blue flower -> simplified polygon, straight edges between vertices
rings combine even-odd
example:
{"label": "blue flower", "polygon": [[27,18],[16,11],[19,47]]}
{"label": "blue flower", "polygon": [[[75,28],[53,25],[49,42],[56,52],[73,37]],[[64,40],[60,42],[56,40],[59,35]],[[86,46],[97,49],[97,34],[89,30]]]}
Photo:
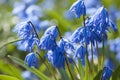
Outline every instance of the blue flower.
{"label": "blue flower", "polygon": [[56,46],[56,39],[58,35],[58,31],[57,26],[52,26],[48,28],[45,32],[40,41],[39,47],[40,49],[49,50],[53,50]]}
{"label": "blue flower", "polygon": [[53,26],[49,27],[45,32],[44,35],[49,35],[53,37],[54,38],[56,38],[58,35],[58,31],[57,26]]}
{"label": "blue flower", "polygon": [[75,57],[76,58],[80,59],[81,62],[84,66],[85,64],[85,55],[87,50],[84,46],[80,45],[81,46],[78,46],[76,50]]}
{"label": "blue flower", "polygon": [[66,39],[62,38],[59,43],[59,47],[66,51],[66,53],[68,49],[70,52],[74,52],[74,47],[72,43]]}
{"label": "blue flower", "polygon": [[72,12],[74,12],[77,18],[80,18],[81,15],[85,15],[84,16],[86,15],[86,8],[83,1],[81,0],[77,0],[71,7],[69,11]]}
{"label": "blue flower", "polygon": [[47,56],[47,57],[49,61],[50,62],[51,62],[54,67],[59,68],[65,68],[65,54],[64,49],[63,51],[60,47],[56,47],[54,50],[50,51],[48,51]]}
{"label": "blue flower", "polygon": [[13,31],[18,33],[18,37],[21,37],[19,38],[25,39],[29,37],[32,31],[33,34],[33,30],[29,23],[28,22],[30,21],[26,21],[24,22],[18,23],[13,30]]}
{"label": "blue flower", "polygon": [[41,28],[40,24],[41,22],[39,18],[40,17],[34,16],[27,18],[27,21],[31,21],[35,28],[38,34],[40,32]]}
{"label": "blue flower", "polygon": [[49,50],[53,50],[56,46],[56,43],[54,38],[50,35],[43,35],[40,40],[40,42],[38,46],[39,46],[39,49]]}
{"label": "blue flower", "polygon": [[35,44],[37,44],[37,40],[39,40],[34,36],[36,35],[30,35],[30,37],[26,39],[22,39],[20,43],[23,47],[25,51],[27,51],[31,52],[34,47]]}
{"label": "blue flower", "polygon": [[72,35],[71,37],[71,41],[75,43],[82,43],[83,44],[84,43],[89,44],[92,39],[91,31],[90,30],[89,26],[85,26],[87,27],[81,27],[76,30]]}
{"label": "blue flower", "polygon": [[94,29],[101,34],[104,33],[106,33],[106,31],[110,31],[108,30],[109,26],[115,31],[117,31],[117,26],[116,28],[115,24],[113,24],[109,17],[107,10],[103,7],[100,7],[96,12],[95,14],[89,17],[86,21],[86,25],[89,26],[94,26]]}
{"label": "blue flower", "polygon": [[39,59],[36,53],[32,52],[30,53],[25,57],[24,64],[26,65],[27,63],[28,67],[30,67],[35,66],[33,67],[38,68],[39,66]]}
{"label": "blue flower", "polygon": [[27,22],[22,22],[16,25],[13,31],[18,33],[18,37],[21,39],[22,39],[19,44],[20,46],[20,43],[23,47],[25,51],[27,51],[31,52],[35,44],[37,44],[38,38],[37,38],[32,26],[31,26],[29,22],[31,21],[25,21]]}
{"label": "blue flower", "polygon": [[110,80],[110,78],[112,74],[112,70],[110,68],[106,67],[104,67],[102,73],[101,80]]}
{"label": "blue flower", "polygon": [[79,28],[75,30],[71,37],[71,41],[75,43],[79,43],[81,39],[80,35],[81,31],[81,28]]}

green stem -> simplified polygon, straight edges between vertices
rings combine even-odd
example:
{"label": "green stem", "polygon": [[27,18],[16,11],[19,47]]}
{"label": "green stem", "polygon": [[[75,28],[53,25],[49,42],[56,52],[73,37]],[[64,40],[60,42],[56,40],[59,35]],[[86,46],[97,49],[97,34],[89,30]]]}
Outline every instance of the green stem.
{"label": "green stem", "polygon": [[[86,53],[86,58],[87,62],[86,60],[87,63],[85,64],[89,64],[88,65],[89,70],[88,68],[89,71],[90,69],[90,63],[88,57],[87,45],[85,41]],[[83,23],[84,27],[86,27],[85,20],[85,16],[83,14]]]}
{"label": "green stem", "polygon": [[96,48],[98,59],[98,72],[99,72],[101,64],[99,54],[98,43],[96,40]]}
{"label": "green stem", "polygon": [[5,43],[0,46],[0,49],[12,43],[23,40],[21,39],[15,39],[17,40],[10,41]]}
{"label": "green stem", "polygon": [[65,54],[65,59],[68,70],[70,74],[72,80],[74,80],[74,78],[72,74],[72,72],[70,68],[70,66],[66,53]]}
{"label": "green stem", "polygon": [[104,45],[104,33],[102,36],[102,59],[101,68],[101,70],[104,64],[104,57],[105,59],[104,48],[105,48]]}
{"label": "green stem", "polygon": [[72,61],[76,68],[78,72],[79,76],[81,76],[80,73],[80,72],[74,60],[72,58]]}
{"label": "green stem", "polygon": [[[56,76],[55,75],[51,66],[51,65],[48,64],[50,63],[45,63],[44,61],[44,63],[47,68],[51,73],[53,76],[55,80],[57,80]],[[41,55],[37,52],[36,52],[39,56],[42,61],[44,60]]]}
{"label": "green stem", "polygon": [[92,60],[92,74],[94,78],[94,65],[93,56],[94,54],[93,49],[93,45],[91,41],[91,48]]}
{"label": "green stem", "polygon": [[[72,79],[73,80],[74,80],[74,78],[72,74],[72,73],[68,59],[66,53],[65,54],[65,59],[68,70]],[[62,37],[59,29],[57,25],[56,27],[57,28],[59,35],[60,39],[62,39]]]}

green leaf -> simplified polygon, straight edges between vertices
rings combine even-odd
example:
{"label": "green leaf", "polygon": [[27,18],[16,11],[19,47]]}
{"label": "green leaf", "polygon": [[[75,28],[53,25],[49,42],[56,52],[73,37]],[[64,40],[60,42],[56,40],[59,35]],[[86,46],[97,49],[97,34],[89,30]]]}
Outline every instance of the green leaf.
{"label": "green leaf", "polygon": [[101,80],[101,78],[102,70],[100,70],[94,78],[93,80]]}
{"label": "green leaf", "polygon": [[80,61],[78,63],[79,70],[79,74],[82,76],[80,76],[81,80],[84,80],[84,74],[85,76],[84,71],[84,69]]}
{"label": "green leaf", "polygon": [[11,64],[5,63],[5,61],[1,60],[0,61],[0,70],[1,72],[9,75],[14,76],[21,80],[23,80],[23,78],[21,76],[21,71],[17,68],[15,67]]}
{"label": "green leaf", "polygon": [[49,77],[45,75],[37,69],[33,67],[30,68],[26,66],[22,63],[25,63],[21,60],[13,56],[8,55],[8,57],[14,61],[16,63],[20,65],[30,71],[37,75],[40,79],[45,80],[50,80],[50,78]]}
{"label": "green leaf", "polygon": [[86,60],[85,71],[85,80],[88,80],[89,71],[89,67],[87,58],[85,58]]}
{"label": "green leaf", "polygon": [[120,78],[120,64],[115,70],[112,75],[112,80],[120,80],[119,76]]}
{"label": "green leaf", "polygon": [[70,79],[67,73],[64,69],[58,69],[59,72],[61,76],[62,80],[70,80]]}
{"label": "green leaf", "polygon": [[4,75],[0,75],[0,80],[20,80],[15,77]]}

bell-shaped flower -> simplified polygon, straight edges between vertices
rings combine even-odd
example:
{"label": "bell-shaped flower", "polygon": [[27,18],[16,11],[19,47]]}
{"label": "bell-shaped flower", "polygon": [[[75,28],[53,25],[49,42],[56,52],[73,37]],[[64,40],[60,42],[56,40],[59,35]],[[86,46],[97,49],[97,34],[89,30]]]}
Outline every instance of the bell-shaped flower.
{"label": "bell-shaped flower", "polygon": [[82,45],[81,45],[77,47],[76,52],[74,57],[80,59],[81,62],[84,66],[85,64],[85,55],[87,51],[87,49]]}
{"label": "bell-shaped flower", "polygon": [[106,67],[104,67],[102,73],[101,80],[110,80],[110,78],[112,74],[112,70],[110,68]]}
{"label": "bell-shaped flower", "polygon": [[80,32],[81,34],[81,28],[80,27],[74,31],[71,37],[71,41],[75,43],[79,43],[81,39]]}
{"label": "bell-shaped flower", "polygon": [[73,53],[74,51],[74,47],[72,43],[66,39],[62,38],[59,42],[59,44],[58,44],[60,48],[63,48],[63,50],[67,51],[65,52],[69,51]]}
{"label": "bell-shaped flower", "polygon": [[70,12],[75,13],[76,17],[79,18],[80,18],[81,15],[84,15],[85,17],[86,13],[86,8],[83,1],[81,0],[77,0],[71,7],[69,10]]}
{"label": "bell-shaped flower", "polygon": [[114,31],[117,31],[117,27],[115,25],[111,20],[109,17],[107,10],[103,7],[102,7],[98,8],[98,9],[95,13],[95,14],[89,17],[86,21],[86,25],[89,26],[94,26],[94,28],[97,28],[95,30],[99,31],[101,34],[107,32],[105,31],[109,31],[108,27],[109,29],[109,25]]}
{"label": "bell-shaped flower", "polygon": [[63,50],[59,47],[58,46],[56,47],[54,48],[56,49],[48,51],[47,56],[47,57],[49,61],[50,62],[51,62],[54,67],[59,68],[65,68],[65,54],[64,50]]}
{"label": "bell-shaped flower", "polygon": [[36,68],[40,67],[39,66],[39,59],[37,54],[33,52],[29,53],[25,58],[24,63],[26,65],[27,63],[28,67],[32,67],[32,66]]}
{"label": "bell-shaped flower", "polygon": [[38,43],[35,41],[39,40],[34,36],[36,35],[30,35],[30,37],[26,39],[22,39],[20,43],[24,49],[26,51],[27,51],[31,52],[34,47],[35,43],[36,44]]}
{"label": "bell-shaped flower", "polygon": [[56,41],[55,40],[52,36],[47,34],[48,35],[43,35],[40,40],[40,42],[38,46],[39,46],[39,49],[48,50],[53,50],[56,46]]}
{"label": "bell-shaped flower", "polygon": [[29,21],[25,21],[25,22],[18,23],[13,30],[13,32],[14,32],[18,33],[18,37],[24,39],[28,38],[30,35],[32,31],[33,34],[33,29],[32,28],[28,22]]}
{"label": "bell-shaped flower", "polygon": [[49,35],[53,37],[54,38],[56,38],[58,35],[58,31],[57,26],[53,26],[49,27],[45,32],[44,35]]}

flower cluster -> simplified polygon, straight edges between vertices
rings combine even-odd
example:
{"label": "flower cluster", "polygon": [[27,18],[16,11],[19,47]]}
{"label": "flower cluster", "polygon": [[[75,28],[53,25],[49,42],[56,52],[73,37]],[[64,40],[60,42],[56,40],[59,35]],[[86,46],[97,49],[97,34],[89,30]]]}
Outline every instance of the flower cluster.
{"label": "flower cluster", "polygon": [[[89,64],[90,59],[87,58],[90,57],[91,57],[91,61],[93,61],[93,56],[97,57],[97,59],[99,55],[97,50],[98,48],[98,42],[101,43],[102,43],[104,49],[104,41],[107,40],[107,32],[110,32],[110,28],[114,30],[115,32],[117,31],[117,27],[114,22],[110,19],[107,9],[103,6],[98,6],[98,7],[94,13],[88,17],[86,17],[88,13],[87,13],[86,9],[90,6],[86,7],[83,0],[78,0],[70,7],[69,12],[69,13],[76,16],[76,18],[81,18],[79,17],[83,16],[83,26],[76,29],[69,37],[69,39],[65,39],[67,38],[65,37],[60,36],[62,35],[58,27],[59,26],[52,26],[46,29],[44,33],[40,38],[38,34],[39,30],[36,26],[38,26],[38,24],[36,24],[40,22],[33,21],[32,18],[24,22],[22,22],[15,26],[14,31],[19,35],[17,36],[21,39],[20,43],[22,43],[19,45],[23,45],[25,50],[31,52],[26,56],[25,60],[25,64],[28,64],[29,67],[33,66],[38,69],[39,65],[38,63],[39,61],[37,54],[34,52],[33,51],[35,45],[37,46],[39,51],[44,50],[48,52],[45,54],[45,58],[47,58],[49,62],[53,65],[53,67],[66,69],[65,68],[65,63],[75,64],[79,61],[84,65],[86,65],[85,57]],[[33,17],[37,19],[35,20],[40,20],[35,16],[40,17],[40,10],[37,6],[33,5],[36,1],[29,0],[24,1],[24,0],[22,1],[26,4],[19,10],[20,11],[15,13],[15,10],[13,10],[14,13],[23,17],[28,17],[26,18]],[[104,69],[103,67],[103,70],[101,78],[103,80],[109,80],[111,75],[112,75],[112,71],[108,65],[105,65]],[[115,43],[111,44],[115,46],[110,46],[111,50],[116,51],[118,51],[114,49],[117,49]],[[96,5],[92,4],[92,7]],[[90,49],[90,52],[87,51]],[[32,5],[32,6],[29,5],[33,4]],[[21,13],[22,10],[22,15]],[[59,39],[58,37],[59,35]]]}

